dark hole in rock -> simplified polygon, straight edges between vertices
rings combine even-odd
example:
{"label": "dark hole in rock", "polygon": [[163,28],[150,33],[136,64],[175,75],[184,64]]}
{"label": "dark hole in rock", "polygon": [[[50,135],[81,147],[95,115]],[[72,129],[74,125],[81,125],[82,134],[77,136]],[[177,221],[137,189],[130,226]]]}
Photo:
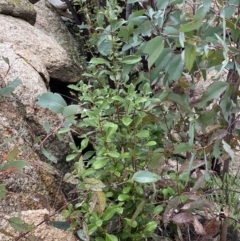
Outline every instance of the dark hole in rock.
{"label": "dark hole in rock", "polygon": [[50,77],[49,85],[50,89],[51,92],[60,94],[63,98],[66,101],[67,105],[74,104],[78,104],[77,92],[67,87],[71,84],[77,84],[75,83],[63,82],[63,81],[53,78]]}
{"label": "dark hole in rock", "polygon": [[[79,104],[79,101],[77,97],[78,94],[79,93],[67,87],[71,84],[77,84],[75,83],[63,82],[63,81],[53,78],[50,77],[49,87],[51,92],[60,94],[63,98],[66,101],[67,105],[75,104]],[[73,139],[76,146],[81,147],[81,141],[82,143],[83,138],[79,136],[79,135],[73,132],[71,133],[73,138]],[[88,152],[95,152],[93,145],[89,142],[87,147],[82,151],[82,155],[83,155]],[[76,120],[77,118],[80,122],[81,117],[81,113],[76,115]],[[85,159],[85,164],[87,165],[88,158],[86,161]]]}

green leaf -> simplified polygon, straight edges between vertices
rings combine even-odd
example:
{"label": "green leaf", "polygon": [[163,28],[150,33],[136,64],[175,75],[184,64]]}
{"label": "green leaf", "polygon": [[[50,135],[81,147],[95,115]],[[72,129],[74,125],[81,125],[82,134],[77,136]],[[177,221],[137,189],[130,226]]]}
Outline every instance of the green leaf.
{"label": "green leaf", "polygon": [[162,205],[159,205],[155,207],[153,211],[153,214],[157,214],[161,213],[164,209]]}
{"label": "green leaf", "polygon": [[151,40],[147,43],[145,48],[144,48],[143,52],[149,55],[148,62],[148,68],[150,69],[151,67],[155,62],[158,58],[162,52],[164,47],[164,38],[160,36],[157,36]]}
{"label": "green leaf", "polygon": [[114,235],[106,233],[106,241],[118,241],[118,238]]}
{"label": "green leaf", "polygon": [[0,184],[0,199],[6,198],[5,197],[7,192],[5,186],[6,185]]}
{"label": "green leaf", "polygon": [[61,128],[58,132],[58,134],[63,134],[67,132],[70,132],[71,130],[71,129],[67,127],[65,128]]}
{"label": "green leaf", "polygon": [[63,117],[65,118],[71,116],[76,115],[79,108],[79,106],[77,105],[70,105],[66,107],[63,109]]}
{"label": "green leaf", "polygon": [[105,59],[101,58],[92,58],[90,61],[91,64],[107,64],[105,65],[110,66],[109,61]]}
{"label": "green leaf", "polygon": [[130,227],[135,228],[139,225],[138,224],[136,220],[132,220],[132,219],[125,218],[125,219],[127,223]]}
{"label": "green leaf", "polygon": [[138,63],[141,59],[141,57],[134,55],[127,55],[129,56],[125,56],[120,62],[126,64],[134,64]]}
{"label": "green leaf", "polygon": [[57,158],[52,154],[45,149],[43,148],[41,148],[41,151],[44,156],[54,163],[57,163]]}
{"label": "green leaf", "polygon": [[0,89],[0,96],[6,96],[13,92],[16,88],[17,87],[22,83],[22,81],[18,79],[15,79],[14,81],[9,84],[9,85],[5,87]]}
{"label": "green leaf", "polygon": [[212,2],[212,0],[203,0],[202,6],[198,8],[195,15],[194,14],[194,19],[196,20],[200,20],[204,18],[206,14],[209,10]]}
{"label": "green leaf", "polygon": [[116,207],[114,206],[109,206],[104,212],[102,218],[103,221],[107,221],[111,219],[115,214],[117,211]]}
{"label": "green leaf", "polygon": [[51,129],[50,125],[48,121],[45,121],[43,124],[43,126],[46,132],[48,133],[52,130]]}
{"label": "green leaf", "polygon": [[178,81],[180,78],[182,74],[184,63],[182,59],[181,55],[174,55],[170,61],[169,60],[169,65],[167,71],[167,72],[164,78],[164,85],[166,85],[171,82],[174,81]]}
{"label": "green leaf", "polygon": [[15,160],[17,161],[12,161],[8,163],[4,164],[3,165],[1,168],[1,170],[6,170],[10,168],[16,168],[21,170],[22,169],[27,165],[27,162],[25,161],[19,160]]}
{"label": "green leaf", "polygon": [[180,26],[179,31],[182,32],[190,32],[190,31],[199,29],[202,25],[202,21],[201,19],[199,20],[194,20],[186,24]]}
{"label": "green leaf", "polygon": [[127,22],[123,19],[121,19],[117,21],[112,21],[111,24],[111,30],[112,32],[117,30],[119,28],[124,24]]}
{"label": "green leaf", "polygon": [[191,71],[194,62],[196,57],[196,46],[189,44],[185,44],[184,57],[186,69],[187,67],[188,71]]}
{"label": "green leaf", "polygon": [[167,99],[171,101],[173,101],[179,105],[182,109],[190,113],[192,113],[192,111],[188,103],[185,102],[181,97],[181,96],[172,92],[171,92],[169,93],[168,94]]}
{"label": "green leaf", "polygon": [[50,223],[51,225],[52,226],[65,231],[69,229],[70,227],[70,223],[66,221],[53,221]]}
{"label": "green leaf", "polygon": [[104,126],[104,129],[106,129],[106,136],[107,140],[109,138],[114,134],[115,134],[118,128],[118,125],[113,123],[108,122],[108,124],[107,122]]}
{"label": "green leaf", "polygon": [[160,176],[154,173],[147,171],[140,171],[136,172],[133,176],[133,180],[140,183],[152,183],[157,181],[160,180]]}
{"label": "green leaf", "polygon": [[151,232],[151,233],[155,231],[158,226],[158,223],[156,221],[152,221],[148,223],[147,224],[144,229],[145,232]]}
{"label": "green leaf", "polygon": [[93,164],[93,167],[95,170],[103,168],[108,163],[109,159],[110,158],[104,157],[96,157],[96,159]]}
{"label": "green leaf", "polygon": [[39,97],[37,102],[36,103],[40,106],[44,108],[48,108],[49,109],[55,113],[62,113],[64,109],[67,105],[64,99],[59,94],[55,93],[48,92],[46,93],[45,93],[40,96]]}
{"label": "green leaf", "polygon": [[193,149],[193,145],[191,145],[188,143],[179,143],[181,144],[176,144],[174,147],[174,152],[172,153],[176,154],[180,154],[179,153],[191,151]]}
{"label": "green leaf", "polygon": [[228,88],[229,84],[226,82],[221,81],[217,81],[217,82],[212,83],[207,89],[204,93],[200,101],[197,105],[198,108],[203,108],[208,101],[219,98],[222,93]]}
{"label": "green leaf", "polygon": [[131,197],[129,195],[125,194],[120,194],[118,197],[119,202],[120,201],[124,201],[129,199]]}
{"label": "green leaf", "polygon": [[105,186],[103,182],[100,180],[93,178],[85,178],[83,182],[85,185],[85,186],[88,190],[97,191],[102,191],[102,190]]}
{"label": "green leaf", "polygon": [[136,136],[140,138],[148,138],[150,133],[149,132],[148,130],[139,130],[141,131],[137,132]]}
{"label": "green leaf", "polygon": [[10,63],[9,58],[7,57],[2,56],[2,60],[7,64],[9,65]]}
{"label": "green leaf", "polygon": [[9,152],[6,158],[7,161],[10,161],[16,158],[18,154],[18,148],[15,144],[13,148],[10,152]]}
{"label": "green leaf", "polygon": [[157,144],[157,142],[155,141],[149,141],[144,145],[149,147],[150,146],[158,145]]}
{"label": "green leaf", "polygon": [[13,218],[9,218],[8,221],[11,226],[16,230],[22,232],[26,232],[34,230],[35,226],[34,228],[34,225],[31,225],[27,224],[21,219],[17,217],[11,217]]}
{"label": "green leaf", "polygon": [[79,154],[80,153],[73,153],[75,154],[71,154],[66,157],[66,161],[68,162],[76,158]]}
{"label": "green leaf", "polygon": [[122,121],[125,126],[129,126],[131,124],[132,120],[130,117],[126,116],[124,116],[122,120]]}
{"label": "green leaf", "polygon": [[115,151],[108,151],[106,154],[110,156],[110,157],[117,158],[121,155],[117,152]]}

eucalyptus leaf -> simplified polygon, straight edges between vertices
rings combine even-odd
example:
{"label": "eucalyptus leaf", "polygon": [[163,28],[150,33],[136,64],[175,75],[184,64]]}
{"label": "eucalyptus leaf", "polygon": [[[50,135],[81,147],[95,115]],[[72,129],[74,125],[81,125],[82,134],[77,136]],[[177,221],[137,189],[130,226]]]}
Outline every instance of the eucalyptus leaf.
{"label": "eucalyptus leaf", "polygon": [[36,103],[40,106],[44,108],[48,108],[49,109],[55,113],[63,113],[64,109],[67,105],[67,104],[64,99],[60,95],[56,93],[52,93],[48,92],[49,93],[44,93],[40,96],[38,97],[38,101]]}
{"label": "eucalyptus leaf", "polygon": [[154,173],[147,171],[140,171],[136,172],[133,176],[133,180],[139,183],[152,183],[157,181],[160,180],[160,176]]}

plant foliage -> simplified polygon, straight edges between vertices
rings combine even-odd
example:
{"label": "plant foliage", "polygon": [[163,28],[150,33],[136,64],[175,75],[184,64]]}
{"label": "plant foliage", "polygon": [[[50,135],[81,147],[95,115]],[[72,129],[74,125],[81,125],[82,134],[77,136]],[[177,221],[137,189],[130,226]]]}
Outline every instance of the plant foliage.
{"label": "plant foliage", "polygon": [[[222,183],[231,183],[231,178],[225,175],[229,170],[229,159],[235,160],[234,151],[237,144],[238,135],[235,131],[238,110],[239,64],[239,19],[237,14],[239,2],[234,0],[223,1],[200,0],[191,2],[187,1],[171,1],[167,0],[143,2],[139,1],[118,2],[114,0],[107,1],[104,7],[94,6],[93,12],[89,12],[89,5],[80,0],[76,3],[82,6],[81,11],[86,15],[87,23],[79,29],[88,28],[89,38],[85,46],[92,56],[84,75],[87,79],[69,87],[78,92],[79,106],[71,105],[67,107],[59,95],[49,93],[41,96],[38,104],[57,113],[63,113],[65,118],[64,129],[60,130],[59,134],[71,129],[77,132],[82,141],[79,147],[70,142],[72,153],[65,159],[74,163],[74,171],[71,175],[78,181],[76,187],[79,191],[78,201],[69,205],[61,214],[71,222],[71,227],[78,230],[82,240],[136,240],[157,239],[157,230],[162,230],[161,235],[172,237],[179,235],[188,240],[189,236],[182,228],[193,223],[194,238],[201,240],[214,237],[220,230],[222,238],[225,234],[220,229],[220,225],[215,214],[223,197],[229,196],[225,204],[229,206],[232,194],[229,190],[223,194],[208,197],[205,193],[207,189],[205,182],[213,182],[211,175],[216,172],[212,160],[221,158],[224,172],[219,172]],[[197,93],[199,82],[204,86],[205,92],[198,97]],[[204,222],[193,213],[205,210]],[[90,151],[84,151],[90,143],[95,149]],[[230,208],[230,215],[237,212]],[[80,113],[81,119],[73,118]],[[205,172],[201,171],[201,166],[205,166]],[[206,216],[206,209],[212,215]],[[194,180],[193,174],[199,178]],[[229,216],[224,216],[227,221]],[[225,184],[221,184],[225,190]]]}

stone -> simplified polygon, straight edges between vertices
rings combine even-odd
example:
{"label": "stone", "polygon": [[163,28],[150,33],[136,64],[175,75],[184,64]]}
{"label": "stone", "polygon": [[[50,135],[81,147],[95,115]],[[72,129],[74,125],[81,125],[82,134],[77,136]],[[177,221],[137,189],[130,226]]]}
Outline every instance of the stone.
{"label": "stone", "polygon": [[36,12],[32,3],[27,0],[15,0],[17,1],[11,0],[0,0],[0,4],[1,14],[9,15],[14,17],[22,19],[26,21],[32,25],[34,25],[34,24],[36,20]]}

